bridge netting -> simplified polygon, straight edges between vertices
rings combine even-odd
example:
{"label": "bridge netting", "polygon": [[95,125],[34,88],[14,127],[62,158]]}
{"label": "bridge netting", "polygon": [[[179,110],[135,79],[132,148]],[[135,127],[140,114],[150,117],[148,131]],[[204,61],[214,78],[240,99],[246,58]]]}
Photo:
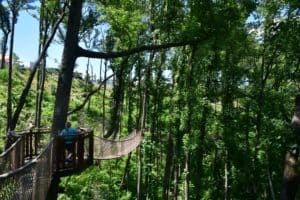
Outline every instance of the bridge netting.
{"label": "bridge netting", "polygon": [[135,149],[142,141],[142,136],[140,132],[134,131],[124,139],[116,141],[93,136],[93,132],[89,130],[85,130],[80,136],[72,141],[75,147],[73,151],[74,158],[72,163],[66,163],[66,157],[69,152],[66,151],[63,138],[59,136],[51,138],[48,130],[48,139],[41,133],[46,133],[47,131],[42,132],[40,131],[34,131],[24,132],[11,147],[0,156],[0,184],[0,200],[42,200],[46,199],[47,195],[52,179],[55,174],[60,176],[73,174],[76,170],[81,170],[93,163],[93,159],[113,159],[127,154]]}
{"label": "bridge netting", "polygon": [[125,155],[136,149],[137,145],[138,147],[142,141],[143,138],[141,132],[134,130],[127,136],[127,137],[121,140],[112,140],[94,136],[94,159],[104,160],[107,159],[112,159],[120,157]]}

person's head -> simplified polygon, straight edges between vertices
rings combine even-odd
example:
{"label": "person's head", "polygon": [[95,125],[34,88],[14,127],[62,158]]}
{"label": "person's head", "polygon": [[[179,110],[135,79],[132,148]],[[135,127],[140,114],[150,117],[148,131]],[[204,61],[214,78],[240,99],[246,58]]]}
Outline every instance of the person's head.
{"label": "person's head", "polygon": [[70,128],[71,127],[71,123],[70,122],[66,122],[65,126],[66,128]]}

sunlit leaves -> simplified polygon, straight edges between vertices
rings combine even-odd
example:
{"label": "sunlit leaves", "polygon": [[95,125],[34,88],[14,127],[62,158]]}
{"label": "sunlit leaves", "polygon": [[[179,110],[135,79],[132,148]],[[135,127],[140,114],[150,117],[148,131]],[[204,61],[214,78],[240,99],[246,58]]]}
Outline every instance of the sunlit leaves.
{"label": "sunlit leaves", "polygon": [[123,42],[119,47],[122,47],[123,43],[129,45],[133,45],[134,38],[138,37],[139,33],[145,29],[143,22],[142,24],[143,16],[142,11],[136,8],[136,4],[132,1],[128,0],[129,1],[122,1],[122,3],[115,3],[113,2],[106,5],[99,5],[98,8],[100,15],[99,21],[107,23],[110,27],[110,30],[114,36]]}

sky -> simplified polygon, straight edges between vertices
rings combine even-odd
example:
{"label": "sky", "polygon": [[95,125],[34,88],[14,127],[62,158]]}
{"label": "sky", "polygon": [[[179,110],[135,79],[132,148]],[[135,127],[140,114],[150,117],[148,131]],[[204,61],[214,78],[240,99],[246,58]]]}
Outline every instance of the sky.
{"label": "sky", "polygon": [[[17,22],[15,30],[14,47],[14,52],[19,56],[20,60],[26,64],[30,62],[35,62],[38,56],[38,41],[39,35],[38,27],[39,29],[39,24],[38,20],[34,18],[29,14],[25,11],[21,11]],[[50,46],[48,50],[47,67],[53,67],[58,68],[60,65],[63,48],[63,45],[55,41],[53,41]],[[76,63],[77,67],[76,66],[75,71],[85,74],[86,68],[87,58],[79,58]],[[99,79],[99,66],[101,61],[98,59],[90,59],[91,63],[94,69],[93,71]]]}
{"label": "sky", "polygon": [[[14,52],[19,56],[20,60],[26,63],[31,62],[29,61],[33,62],[37,59],[38,53],[38,36],[39,38],[38,31],[39,23],[37,19],[35,19],[26,12],[22,11],[20,14],[16,25],[14,43]],[[59,64],[56,62],[60,62],[63,46],[61,45],[52,43],[49,49],[48,54],[49,56],[47,62],[48,62],[48,66],[54,67],[58,67]]]}

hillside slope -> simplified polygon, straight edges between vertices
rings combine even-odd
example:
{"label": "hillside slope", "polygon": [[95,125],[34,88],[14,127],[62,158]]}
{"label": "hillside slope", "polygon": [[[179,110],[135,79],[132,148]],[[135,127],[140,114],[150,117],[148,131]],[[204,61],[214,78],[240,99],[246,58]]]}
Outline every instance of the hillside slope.
{"label": "hillside slope", "polygon": [[[101,92],[99,92],[91,98],[89,109],[85,109],[89,106],[85,105],[84,111],[80,111],[71,115],[68,119],[73,122],[73,126],[90,127],[99,131],[99,124],[102,120],[101,115],[102,117],[102,96]],[[53,112],[58,73],[58,69],[47,69],[47,72],[45,86],[45,90],[43,98],[42,113],[42,121],[41,123],[43,127],[47,127],[51,126],[51,123]],[[24,107],[21,114],[16,130],[21,130],[27,127],[29,123],[34,123],[35,119],[36,93],[37,82],[35,77],[33,82]],[[6,112],[7,90],[8,70],[6,69],[0,71],[0,141],[0,151],[2,151],[5,138],[6,120]],[[82,103],[87,92],[87,88],[92,89],[96,87],[96,85],[90,83],[88,86],[84,80],[77,74],[73,81],[72,93],[71,94],[70,110],[71,110]],[[24,69],[14,68],[13,71],[12,98],[13,110],[15,109],[21,93],[29,75],[29,69]],[[108,96],[109,92],[107,92]]]}

